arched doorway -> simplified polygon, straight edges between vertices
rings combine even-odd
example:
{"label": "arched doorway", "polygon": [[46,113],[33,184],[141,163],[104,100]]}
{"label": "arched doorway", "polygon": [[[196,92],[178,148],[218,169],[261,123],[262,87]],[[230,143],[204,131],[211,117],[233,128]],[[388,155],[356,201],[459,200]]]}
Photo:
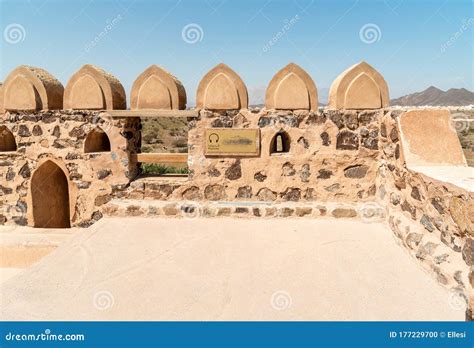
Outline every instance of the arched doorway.
{"label": "arched doorway", "polygon": [[68,181],[66,175],[60,167],[52,161],[48,160],[41,165],[33,174],[31,185],[32,206],[34,223],[34,227],[47,228],[70,228],[70,222],[69,197]]}

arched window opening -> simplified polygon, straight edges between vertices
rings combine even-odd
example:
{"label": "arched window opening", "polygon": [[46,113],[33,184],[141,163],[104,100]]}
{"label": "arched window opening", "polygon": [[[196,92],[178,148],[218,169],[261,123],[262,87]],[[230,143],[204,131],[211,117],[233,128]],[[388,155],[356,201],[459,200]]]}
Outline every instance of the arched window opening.
{"label": "arched window opening", "polygon": [[99,127],[95,128],[87,136],[85,141],[84,150],[85,153],[108,152],[112,151],[111,150],[110,141],[106,133]]}
{"label": "arched window opening", "polygon": [[15,139],[11,131],[5,126],[0,126],[0,152],[5,152],[16,151],[17,147]]}
{"label": "arched window opening", "polygon": [[270,154],[288,153],[290,150],[290,139],[289,134],[283,131],[279,131],[273,138],[271,142],[270,149]]}

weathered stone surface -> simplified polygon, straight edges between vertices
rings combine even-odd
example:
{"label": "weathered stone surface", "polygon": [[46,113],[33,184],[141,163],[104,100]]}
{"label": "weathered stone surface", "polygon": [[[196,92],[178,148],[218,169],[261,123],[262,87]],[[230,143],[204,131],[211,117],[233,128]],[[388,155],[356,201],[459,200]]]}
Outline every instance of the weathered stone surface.
{"label": "weathered stone surface", "polygon": [[20,125],[18,131],[18,135],[21,137],[30,137],[31,135],[31,134],[27,126],[25,125]]}
{"label": "weathered stone surface", "polygon": [[392,142],[397,142],[399,139],[398,132],[396,127],[393,127],[390,132],[390,135],[389,136]]}
{"label": "weathered stone surface", "polygon": [[166,216],[174,216],[178,215],[180,210],[177,208],[175,204],[168,204],[163,207],[163,211]]}
{"label": "weathered stone surface", "polygon": [[436,264],[440,264],[446,262],[448,260],[449,256],[449,254],[443,253],[445,254],[438,255],[434,257],[434,261]]}
{"label": "weathered stone surface", "polygon": [[430,218],[425,214],[423,214],[420,220],[420,222],[425,228],[427,230],[430,232],[432,232],[434,231],[434,227],[432,223]]}
{"label": "weathered stone surface", "polygon": [[312,208],[310,207],[296,207],[295,211],[295,215],[299,217],[308,216],[306,215],[311,215],[312,211]]}
{"label": "weathered stone surface", "polygon": [[296,202],[300,200],[301,198],[301,189],[292,187],[290,187],[280,194],[283,200],[288,201],[294,201]]}
{"label": "weathered stone surface", "polygon": [[307,139],[303,137],[300,137],[297,142],[299,144],[302,146],[304,147],[302,148],[308,149],[309,147],[309,143]]}
{"label": "weathered stone surface", "polygon": [[241,162],[238,158],[226,171],[225,173],[225,177],[230,180],[236,180],[241,178],[242,176]]}
{"label": "weathered stone surface", "polygon": [[292,216],[295,210],[291,208],[285,207],[281,209],[280,208],[278,216],[279,215],[281,217],[288,217]]}
{"label": "weathered stone surface", "polygon": [[106,195],[101,195],[96,197],[94,203],[95,201],[95,206],[100,206],[104,204],[109,202],[112,198],[112,195],[108,194],[104,194]]}
{"label": "weathered stone surface", "polygon": [[431,201],[432,206],[437,210],[439,214],[444,214],[445,212],[445,211],[441,203],[442,202],[440,198],[438,197],[434,197],[436,198],[432,198]]}
{"label": "weathered stone surface", "polygon": [[267,188],[261,188],[257,193],[257,197],[262,201],[272,201],[276,200],[277,196],[277,193]]}
{"label": "weathered stone surface", "polygon": [[418,188],[415,186],[416,187],[412,187],[412,190],[410,196],[411,194],[411,197],[419,201],[421,201],[421,195]]}
{"label": "weathered stone surface", "polygon": [[8,168],[8,170],[5,176],[5,179],[8,181],[10,181],[14,179],[16,175],[14,171],[13,172],[13,168]]}
{"label": "weathered stone surface", "polygon": [[257,172],[254,176],[254,179],[259,182],[263,182],[267,179],[267,175],[265,175],[265,173],[261,171]]}
{"label": "weathered stone surface", "polygon": [[407,212],[411,215],[412,219],[416,219],[416,208],[408,203],[405,199],[401,205],[401,208],[402,210]]}
{"label": "weathered stone surface", "polygon": [[252,197],[252,187],[247,185],[248,186],[239,187],[238,190],[236,197],[236,198],[243,199],[248,199]]}
{"label": "weathered stone surface", "polygon": [[318,99],[316,86],[310,76],[300,67],[294,63],[290,63],[274,75],[266,91],[265,106],[268,109],[275,109],[294,110],[298,109],[313,110],[317,110],[317,99]]}
{"label": "weathered stone surface", "polygon": [[32,134],[35,136],[41,136],[43,134],[42,129],[40,125],[36,125],[33,127]]}
{"label": "weathered stone surface", "polygon": [[462,249],[462,255],[463,259],[469,267],[474,265],[474,239],[470,238],[467,238],[464,245]]}
{"label": "weathered stone surface", "polygon": [[213,201],[225,199],[226,195],[224,186],[219,184],[216,184],[212,185],[207,185],[204,191],[204,196],[205,198]]}
{"label": "weathered stone surface", "polygon": [[330,135],[326,132],[322,132],[320,135],[320,136],[322,140],[322,145],[325,146],[329,146],[331,143],[329,136]]}
{"label": "weathered stone surface", "polygon": [[427,242],[419,248],[416,254],[416,257],[423,260],[427,259],[428,257],[433,255],[434,252],[438,246],[439,245],[432,242]]}
{"label": "weathered stone surface", "polygon": [[10,194],[14,191],[11,188],[0,185],[0,196],[8,194]]}
{"label": "weathered stone surface", "polygon": [[300,178],[302,182],[309,182],[309,179],[311,175],[310,170],[310,165],[308,164],[304,164],[301,169],[299,173]]}
{"label": "weathered stone surface", "polygon": [[202,198],[201,195],[199,187],[195,186],[192,186],[183,191],[182,196],[184,199],[189,200],[198,200]]}
{"label": "weathered stone surface", "polygon": [[329,170],[324,169],[320,169],[318,172],[318,174],[317,178],[320,179],[329,179],[333,174],[333,172]]}
{"label": "weathered stone surface", "polygon": [[332,215],[337,218],[350,218],[355,217],[357,216],[357,212],[354,209],[350,208],[337,208],[332,211]]}
{"label": "weathered stone surface", "polygon": [[414,232],[407,234],[405,241],[407,245],[408,246],[412,249],[416,249],[420,243],[422,239],[423,235],[419,233],[412,233]]}
{"label": "weathered stone surface", "polygon": [[104,169],[99,171],[98,171],[97,175],[99,180],[101,180],[109,176],[112,172],[112,171],[108,169]]}
{"label": "weathered stone surface", "polygon": [[347,167],[344,171],[345,178],[346,177],[351,178],[355,178],[359,179],[365,177],[367,173],[368,169],[368,166],[364,165],[352,165],[354,166]]}
{"label": "weathered stone surface", "polygon": [[304,199],[308,201],[311,201],[316,199],[317,197],[314,188],[307,188],[304,193]]}
{"label": "weathered stone surface", "polygon": [[19,175],[26,179],[27,177],[28,179],[31,175],[31,172],[27,162],[21,168],[19,172]]}
{"label": "weathered stone surface", "polygon": [[296,173],[296,169],[295,171],[294,166],[292,163],[288,162],[287,162],[283,164],[282,169],[282,176],[294,176]]}
{"label": "weathered stone surface", "polygon": [[338,149],[347,150],[357,150],[359,147],[359,140],[358,135],[352,132],[343,130],[345,131],[343,131],[339,132],[337,136],[336,148]]}
{"label": "weathered stone surface", "polygon": [[178,186],[176,185],[167,184],[155,183],[147,183],[145,186],[145,190],[144,195],[147,197],[159,200],[165,199],[167,198],[175,191]]}
{"label": "weathered stone surface", "polygon": [[327,187],[325,187],[325,190],[329,192],[335,192],[339,190],[341,186],[340,185],[339,183],[335,183]]}
{"label": "weathered stone surface", "polygon": [[449,211],[451,216],[454,221],[458,226],[462,234],[469,234],[474,237],[474,202],[470,201],[471,202],[465,201],[460,197],[454,197],[450,200]]}

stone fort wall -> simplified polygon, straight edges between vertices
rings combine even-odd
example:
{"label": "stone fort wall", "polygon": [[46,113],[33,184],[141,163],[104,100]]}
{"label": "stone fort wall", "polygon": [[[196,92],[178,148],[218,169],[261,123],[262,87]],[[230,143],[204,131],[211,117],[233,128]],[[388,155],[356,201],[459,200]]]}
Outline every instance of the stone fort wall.
{"label": "stone fort wall", "polygon": [[[287,217],[322,216],[370,218],[374,215],[387,221],[397,238],[444,285],[460,290],[468,298],[472,296],[474,255],[474,213],[472,179],[468,174],[462,184],[427,174],[432,167],[468,173],[466,162],[450,128],[445,114],[426,109],[414,119],[412,111],[390,110],[388,88],[383,76],[363,61],[351,67],[338,76],[330,88],[329,106],[318,109],[317,87],[311,77],[297,65],[291,63],[275,74],[268,85],[264,109],[249,108],[247,90],[241,78],[225,64],[219,64],[204,76],[198,88],[195,109],[186,110],[186,91],[178,79],[158,66],[151,66],[138,76],[131,90],[131,109],[127,111],[125,91],[117,78],[99,68],[87,64],[74,74],[64,89],[58,80],[42,69],[22,66],[14,70],[0,88],[0,188],[1,202],[0,223],[48,227],[88,226],[105,215],[179,216],[185,214],[190,202],[197,202],[203,216],[231,215],[260,217],[273,216]],[[185,117],[189,124],[187,161],[189,172],[188,178],[140,178],[141,117]],[[259,131],[259,152],[252,156],[243,155],[208,156],[205,151],[205,133],[208,128],[255,129]],[[211,202],[228,202],[234,204],[214,209]],[[440,138],[448,139],[440,148],[434,145]],[[418,124],[421,119],[431,120],[426,124]]]}

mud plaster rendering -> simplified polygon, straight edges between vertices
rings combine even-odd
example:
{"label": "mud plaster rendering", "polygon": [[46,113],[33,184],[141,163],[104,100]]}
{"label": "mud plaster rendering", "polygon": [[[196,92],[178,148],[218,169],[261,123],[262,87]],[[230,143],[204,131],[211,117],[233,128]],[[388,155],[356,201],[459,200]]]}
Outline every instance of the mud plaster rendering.
{"label": "mud plaster rendering", "polygon": [[[421,110],[403,111],[390,109],[387,84],[381,75],[367,63],[363,62],[348,69],[335,80],[331,88],[329,106],[318,110],[316,85],[309,75],[295,64],[290,64],[277,73],[268,84],[265,109],[248,109],[247,89],[241,78],[225,64],[219,64],[204,76],[197,90],[197,109],[185,110],[186,92],[177,78],[155,65],[148,68],[134,82],[131,93],[131,110],[127,111],[124,88],[115,77],[97,67],[86,65],[72,76],[66,87],[42,69],[23,66],[14,70],[0,88],[2,123],[0,127],[0,224],[45,227],[89,226],[104,216],[165,216],[174,217],[198,214],[205,217],[232,216],[240,217],[351,218],[386,221],[400,242],[443,285],[461,292],[469,303],[467,315],[472,320],[474,275],[474,213],[472,168],[467,167],[459,142],[450,124],[449,114],[442,110]],[[141,117],[163,116],[186,117],[189,125],[187,162],[190,174],[186,177],[140,177]],[[205,133],[206,128],[260,129],[260,152],[258,156],[209,157],[204,155]]]}

